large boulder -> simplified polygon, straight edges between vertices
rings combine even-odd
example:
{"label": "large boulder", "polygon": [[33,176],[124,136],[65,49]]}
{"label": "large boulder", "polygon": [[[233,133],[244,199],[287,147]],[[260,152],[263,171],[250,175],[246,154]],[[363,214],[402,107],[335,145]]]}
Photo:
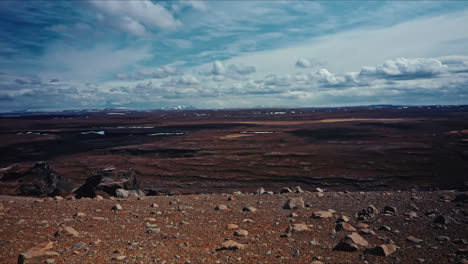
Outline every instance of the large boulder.
{"label": "large boulder", "polygon": [[65,195],[72,192],[73,185],[67,181],[59,174],[50,168],[49,164],[46,162],[38,162],[31,166],[26,167],[14,166],[6,170],[3,170],[0,174],[0,181],[8,182],[10,186],[15,186],[16,189],[13,194],[31,196],[54,196]]}
{"label": "large boulder", "polygon": [[[105,196],[118,196],[118,189],[127,190],[131,190],[140,191],[134,193],[141,193],[139,183],[136,178],[134,170],[130,169],[126,171],[120,171],[116,172],[116,169],[112,167],[113,168],[107,168],[99,171],[94,175],[90,176],[82,186],[75,190],[76,198],[89,197],[93,198],[98,195]],[[119,196],[123,192],[119,191]]]}

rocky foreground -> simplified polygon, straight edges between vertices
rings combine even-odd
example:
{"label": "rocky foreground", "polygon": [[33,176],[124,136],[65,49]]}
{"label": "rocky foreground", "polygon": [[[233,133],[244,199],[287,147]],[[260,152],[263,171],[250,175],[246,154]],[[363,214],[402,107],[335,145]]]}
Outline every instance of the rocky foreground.
{"label": "rocky foreground", "polygon": [[401,192],[323,192],[319,189],[315,192],[304,192],[299,188],[290,190],[286,188],[280,193],[265,192],[260,188],[256,194],[221,194],[166,196],[150,196],[126,199],[101,197],[76,199],[59,197],[42,199],[7,196],[0,196],[0,263],[238,263],[460,263],[467,263],[468,213],[466,194],[447,191]]}

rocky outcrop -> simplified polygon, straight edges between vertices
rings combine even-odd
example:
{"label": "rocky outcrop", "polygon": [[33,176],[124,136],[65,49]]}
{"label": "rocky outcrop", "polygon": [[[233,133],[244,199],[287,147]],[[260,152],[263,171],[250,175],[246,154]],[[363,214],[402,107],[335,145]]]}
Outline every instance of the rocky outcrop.
{"label": "rocky outcrop", "polygon": [[69,194],[72,190],[72,185],[68,182],[59,174],[56,171],[52,170],[47,162],[37,162],[31,167],[11,167],[10,169],[3,171],[0,175],[0,181],[8,182],[16,186],[15,194],[19,195],[34,196],[55,196]]}
{"label": "rocky outcrop", "polygon": [[83,185],[78,188],[75,192],[77,198],[88,197],[94,198],[98,195],[105,196],[111,196],[124,195],[125,190],[129,190],[140,191],[138,192],[132,192],[132,194],[138,195],[139,192],[141,194],[139,183],[136,178],[134,170],[130,169],[126,171],[118,171],[117,173],[115,168],[107,168],[97,172],[96,175],[90,176]]}

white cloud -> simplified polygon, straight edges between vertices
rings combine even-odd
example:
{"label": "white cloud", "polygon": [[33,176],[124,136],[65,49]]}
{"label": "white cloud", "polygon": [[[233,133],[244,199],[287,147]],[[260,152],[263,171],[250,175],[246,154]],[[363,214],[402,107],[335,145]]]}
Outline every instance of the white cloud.
{"label": "white cloud", "polygon": [[258,52],[246,53],[223,62],[227,64],[245,64],[255,66],[257,70],[255,75],[258,77],[273,73],[278,74],[291,74],[298,70],[296,63],[298,58],[312,58],[326,64],[328,70],[339,73],[354,71],[365,65],[376,65],[384,61],[400,57],[413,58],[426,58],[430,57],[434,58],[456,54],[468,56],[468,42],[459,39],[468,38],[468,34],[460,25],[468,24],[468,11],[435,17],[426,17],[395,25],[381,28],[363,28],[340,32],[335,34],[311,39],[300,44],[272,50]]}
{"label": "white cloud", "polygon": [[224,65],[219,61],[214,61],[213,64],[212,73],[216,75],[221,75],[225,74],[226,71]]}
{"label": "white cloud", "polygon": [[48,70],[40,74],[45,78],[55,78],[59,75],[62,79],[77,80],[97,80],[108,74],[114,74],[115,72],[122,71],[129,67],[135,67],[141,62],[151,58],[152,54],[148,47],[131,47],[120,49],[116,45],[108,43],[103,43],[91,48],[81,49],[66,45],[58,44],[49,46],[40,60],[39,65]]}
{"label": "white cloud", "polygon": [[427,77],[437,75],[442,73],[447,70],[448,66],[441,63],[441,61],[433,58],[420,58],[412,59],[400,58],[396,58],[398,59],[388,60],[384,63],[375,67],[363,67],[359,75],[367,76],[372,75],[376,75],[389,78],[410,78]]}
{"label": "white cloud", "polygon": [[307,59],[303,58],[299,58],[296,62],[295,66],[302,68],[307,68],[311,67],[311,62]]}
{"label": "white cloud", "polygon": [[148,0],[135,1],[89,0],[90,4],[98,11],[102,20],[115,28],[137,36],[141,36],[146,34],[148,30],[153,30],[157,28],[174,30],[182,26],[182,23],[178,20],[162,5]]}

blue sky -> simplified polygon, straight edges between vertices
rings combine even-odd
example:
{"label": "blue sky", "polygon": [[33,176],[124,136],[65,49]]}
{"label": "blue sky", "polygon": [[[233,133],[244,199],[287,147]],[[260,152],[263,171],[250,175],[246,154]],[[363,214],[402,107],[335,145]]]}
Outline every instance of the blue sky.
{"label": "blue sky", "polygon": [[175,105],[192,105],[202,108],[221,108],[267,106],[328,106],[382,104],[468,104],[468,32],[465,28],[468,23],[468,2],[464,1],[278,1],[122,1],[89,0],[85,1],[4,1],[0,1],[0,111],[27,109],[38,110],[119,107],[150,109]]}

